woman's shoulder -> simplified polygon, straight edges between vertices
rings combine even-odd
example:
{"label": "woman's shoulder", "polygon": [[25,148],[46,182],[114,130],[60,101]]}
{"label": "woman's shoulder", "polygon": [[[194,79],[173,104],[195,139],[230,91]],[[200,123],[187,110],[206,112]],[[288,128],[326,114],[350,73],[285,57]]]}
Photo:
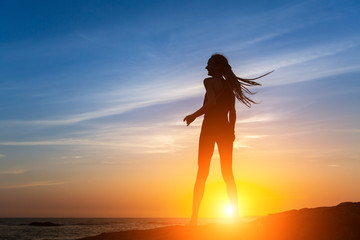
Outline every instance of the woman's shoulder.
{"label": "woman's shoulder", "polygon": [[223,80],[219,78],[213,77],[209,77],[204,79],[204,85],[206,89],[211,89],[216,92],[217,92],[223,88],[224,84]]}
{"label": "woman's shoulder", "polygon": [[223,81],[222,79],[215,77],[209,77],[205,78],[203,82],[205,86],[206,85],[210,85],[208,84],[213,85],[217,85]]}
{"label": "woman's shoulder", "polygon": [[207,83],[213,82],[214,80],[213,81],[214,77],[208,77],[203,80],[204,84]]}

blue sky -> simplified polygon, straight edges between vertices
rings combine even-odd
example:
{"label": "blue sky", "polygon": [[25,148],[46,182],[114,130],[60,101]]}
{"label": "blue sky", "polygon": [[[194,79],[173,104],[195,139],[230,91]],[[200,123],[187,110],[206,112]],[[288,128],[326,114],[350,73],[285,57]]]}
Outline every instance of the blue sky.
{"label": "blue sky", "polygon": [[[197,136],[201,120],[196,121],[191,129],[183,127],[182,118],[200,106],[204,92],[202,80],[206,75],[205,66],[208,58],[216,51],[227,56],[236,74],[242,77],[254,77],[274,69],[274,73],[261,80],[263,87],[258,89],[255,98],[260,103],[249,110],[237,103],[239,131],[236,144],[239,150],[250,147],[269,154],[275,151],[285,151],[282,144],[293,142],[285,147],[295,155],[302,153],[310,159],[317,159],[325,166],[338,167],[348,162],[350,169],[359,169],[360,114],[357,107],[360,102],[360,38],[358,9],[360,4],[356,1],[113,1],[5,1],[0,4],[0,82],[0,191],[32,187],[65,185],[83,180],[83,174],[93,173],[99,166],[119,166],[120,176],[127,180],[125,171],[139,173],[135,165],[157,159],[166,159],[192,151],[196,155]],[[9,209],[9,202],[0,200],[0,208]],[[124,165],[134,165],[131,169],[120,167]],[[190,159],[185,163],[191,165],[195,160]],[[6,215],[17,215],[9,210]]]}

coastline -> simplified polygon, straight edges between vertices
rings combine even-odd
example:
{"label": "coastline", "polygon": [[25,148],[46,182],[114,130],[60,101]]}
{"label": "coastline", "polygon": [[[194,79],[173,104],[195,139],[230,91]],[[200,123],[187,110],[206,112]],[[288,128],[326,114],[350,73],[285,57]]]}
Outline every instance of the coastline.
{"label": "coastline", "polygon": [[332,207],[328,207],[306,208],[298,210],[292,210],[280,213],[272,214],[255,220],[248,223],[230,224],[211,224],[194,227],[182,226],[170,226],[144,230],[133,230],[110,233],[103,233],[96,236],[82,238],[78,240],[113,240],[117,239],[128,240],[142,239],[147,240],[183,239],[192,240],[218,239],[231,240],[236,239],[273,240],[317,240],[321,239],[340,240],[346,239],[353,240],[360,239],[360,202],[346,202]]}

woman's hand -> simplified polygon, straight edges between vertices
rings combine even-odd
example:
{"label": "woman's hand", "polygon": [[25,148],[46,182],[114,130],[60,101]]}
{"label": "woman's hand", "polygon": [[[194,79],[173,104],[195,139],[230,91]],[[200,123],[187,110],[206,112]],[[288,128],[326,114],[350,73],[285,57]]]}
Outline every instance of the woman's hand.
{"label": "woman's hand", "polygon": [[186,116],[183,121],[185,121],[188,127],[196,118],[197,117],[192,114],[191,114],[187,116]]}
{"label": "woman's hand", "polygon": [[233,143],[236,137],[235,134],[235,131],[233,131],[231,135],[231,139]]}

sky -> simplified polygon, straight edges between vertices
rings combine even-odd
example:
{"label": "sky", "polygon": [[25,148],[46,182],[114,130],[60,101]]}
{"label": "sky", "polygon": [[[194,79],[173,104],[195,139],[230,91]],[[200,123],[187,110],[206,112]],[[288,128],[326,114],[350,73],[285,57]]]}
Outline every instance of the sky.
{"label": "sky", "polygon": [[[359,2],[343,0],[265,1],[1,1],[0,9],[0,217],[190,217],[192,192],[197,170],[197,147],[202,117],[188,127],[182,121],[184,117],[201,107],[204,94],[203,79],[207,77],[206,64],[209,57],[216,52],[224,54],[239,77],[255,77],[275,69],[275,72],[259,80],[263,85],[252,89],[257,92],[252,98],[259,103],[249,108],[238,102],[233,167],[239,194],[240,215],[255,216],[299,208],[335,205],[345,201],[359,201],[360,143],[360,51]],[[219,157],[215,151],[200,213],[200,217],[223,217],[228,201],[220,170]]]}

